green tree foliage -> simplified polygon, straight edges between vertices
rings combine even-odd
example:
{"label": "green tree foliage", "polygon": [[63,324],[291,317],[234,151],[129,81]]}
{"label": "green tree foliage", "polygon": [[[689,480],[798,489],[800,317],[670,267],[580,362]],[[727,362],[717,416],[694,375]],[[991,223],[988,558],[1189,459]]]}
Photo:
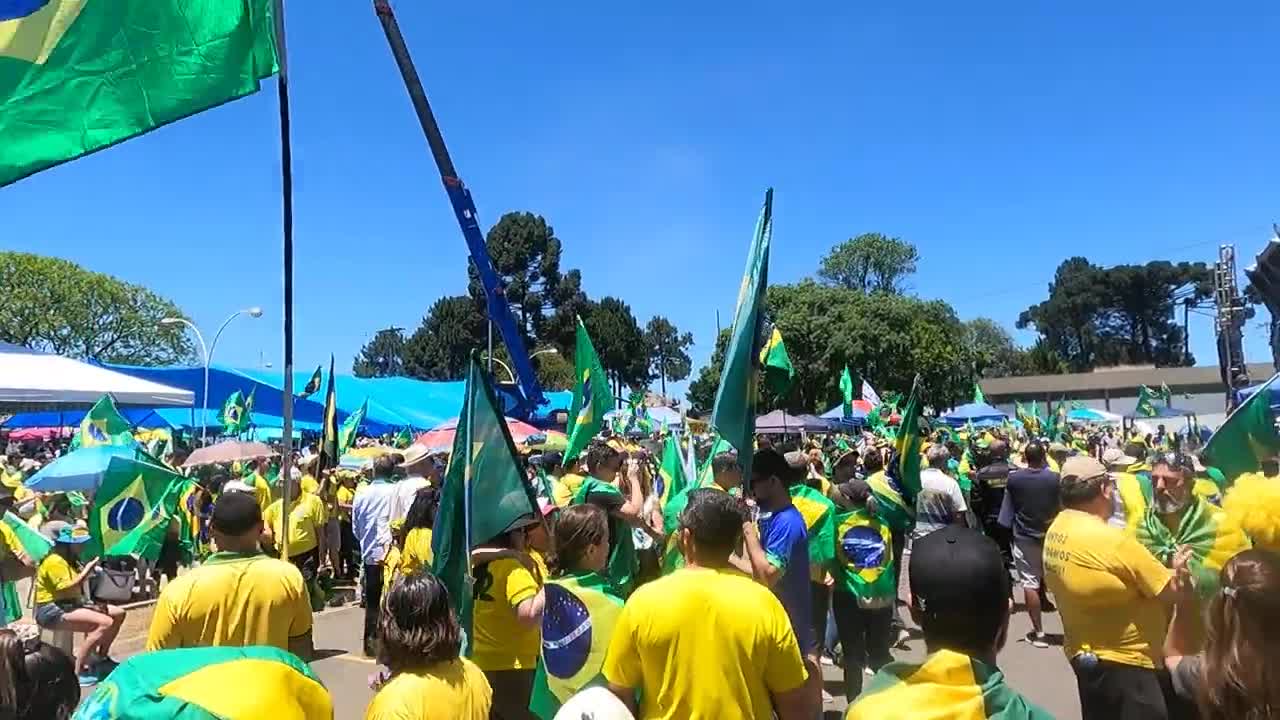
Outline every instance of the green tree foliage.
{"label": "green tree foliage", "polygon": [[622,386],[643,387],[650,381],[648,356],[644,349],[644,335],[628,304],[615,297],[607,296],[588,307],[583,319],[604,369],[613,378],[615,395],[621,395]]}
{"label": "green tree foliage", "polygon": [[[967,332],[948,303],[885,293],[864,294],[859,290],[804,281],[798,284],[770,286],[767,299],[770,317],[783,334],[797,376],[785,398],[772,397],[762,386],[763,407],[781,407],[792,412],[823,412],[840,401],[838,383],[842,368],[847,365],[860,376],[868,378],[880,391],[908,391],[917,371],[922,376],[927,404],[942,408],[971,397],[976,354],[965,342]],[[710,363],[690,386],[689,399],[695,412],[708,412],[713,404],[724,354],[722,337]]]}
{"label": "green tree foliage", "polygon": [[436,301],[425,315],[421,324],[403,345],[404,372],[413,377],[432,380],[454,380],[464,376],[471,350],[485,345],[487,328],[485,319],[469,296],[447,296]]}
{"label": "green tree foliage", "polygon": [[731,338],[731,330],[727,328],[721,330],[717,338],[715,348],[709,362],[701,368],[697,376],[690,384],[687,391],[687,397],[690,403],[690,412],[696,415],[704,416],[712,413],[716,393],[720,382],[724,359],[728,344]]}
{"label": "green tree foliage", "polygon": [[1063,261],[1057,270],[1046,300],[1027,309],[1019,317],[1018,328],[1033,327],[1072,371],[1086,371],[1095,367],[1119,364],[1153,364],[1159,366],[1174,366],[1195,363],[1186,350],[1183,332],[1175,317],[1175,309],[1184,302],[1198,303],[1212,294],[1212,273],[1203,263],[1178,263],[1155,261],[1142,265],[1123,265],[1105,268],[1094,265],[1081,256]]}
{"label": "green tree foliage", "polygon": [[185,316],[176,304],[144,287],[125,282],[105,274],[89,271],[70,261],[24,253],[0,251],[0,340],[57,354],[106,362],[142,365],[161,365],[188,362],[193,359],[193,345],[183,325],[160,325],[161,319]]}
{"label": "green tree foliage", "polygon": [[548,391],[569,390],[573,389],[575,367],[571,356],[567,357],[562,351],[557,353],[541,353],[534,358],[535,370],[538,379],[543,388]]}
{"label": "green tree foliage", "polygon": [[1018,347],[1009,333],[1000,325],[990,318],[980,317],[964,323],[965,339],[966,345],[974,351],[977,374],[983,377],[1000,377],[1027,374],[1027,352]]}
{"label": "green tree foliage", "polygon": [[404,375],[404,348],[406,343],[402,328],[391,327],[377,331],[372,339],[363,347],[353,363],[353,373],[358,377],[388,377]]}
{"label": "green tree foliage", "polygon": [[677,327],[663,316],[654,316],[647,324],[644,331],[644,344],[650,353],[649,362],[649,376],[660,378],[662,395],[666,395],[666,380],[681,381],[688,377],[692,368],[692,362],[688,352],[694,341],[691,332],[680,333]]}
{"label": "green tree foliage", "polygon": [[865,233],[845,241],[834,247],[822,260],[817,274],[825,283],[865,293],[880,292],[897,294],[902,292],[905,280],[915,273],[919,257],[918,251],[914,245],[895,237],[889,237],[879,233]]}

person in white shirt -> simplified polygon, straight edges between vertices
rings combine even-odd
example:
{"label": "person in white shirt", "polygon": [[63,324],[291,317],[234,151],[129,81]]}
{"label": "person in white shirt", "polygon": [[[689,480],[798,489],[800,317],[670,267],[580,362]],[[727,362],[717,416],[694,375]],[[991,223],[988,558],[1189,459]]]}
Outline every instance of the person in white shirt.
{"label": "person in white shirt", "polygon": [[383,563],[391,542],[390,521],[390,506],[397,489],[391,477],[395,462],[389,455],[375,459],[373,466],[373,477],[370,483],[358,488],[353,499],[352,512],[353,531],[359,544],[363,569],[362,592],[365,614],[363,640],[365,656],[376,657],[377,648],[375,644],[383,583]]}
{"label": "person in white shirt", "polygon": [[916,521],[912,536],[915,541],[952,524],[964,524],[967,510],[967,504],[957,482],[943,471],[952,457],[946,445],[934,444],[927,450],[925,458],[929,467],[920,472],[921,487],[916,499]]}
{"label": "person in white shirt", "polygon": [[433,454],[424,446],[415,444],[404,450],[403,459],[399,466],[407,476],[395,483],[395,493],[391,501],[389,516],[391,522],[405,519],[418,491],[426,487],[439,485],[439,470],[436,465]]}

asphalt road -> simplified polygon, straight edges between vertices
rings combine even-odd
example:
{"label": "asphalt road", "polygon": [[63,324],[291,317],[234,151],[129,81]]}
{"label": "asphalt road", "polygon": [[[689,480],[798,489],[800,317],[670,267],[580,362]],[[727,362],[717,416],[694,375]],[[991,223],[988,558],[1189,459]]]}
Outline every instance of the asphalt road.
{"label": "asphalt road", "polygon": [[[377,667],[360,653],[363,610],[356,606],[329,611],[317,617],[315,625],[315,645],[320,658],[311,665],[333,695],[336,719],[341,720],[360,719],[373,694],[367,684],[368,677]],[[999,662],[1009,684],[1061,720],[1079,720],[1079,710],[1074,679],[1060,646],[1042,650],[1023,642],[1010,641],[999,655]],[[823,666],[827,690],[836,697],[827,706],[826,718],[841,718],[845,705],[842,692],[842,676],[839,669]],[[909,650],[894,650],[895,658],[918,660],[924,656],[923,642],[917,639],[908,642]],[[1011,623],[1010,636],[1019,639],[1030,629],[1026,615],[1018,612]],[[1062,632],[1056,613],[1046,616],[1046,632],[1053,634]]]}

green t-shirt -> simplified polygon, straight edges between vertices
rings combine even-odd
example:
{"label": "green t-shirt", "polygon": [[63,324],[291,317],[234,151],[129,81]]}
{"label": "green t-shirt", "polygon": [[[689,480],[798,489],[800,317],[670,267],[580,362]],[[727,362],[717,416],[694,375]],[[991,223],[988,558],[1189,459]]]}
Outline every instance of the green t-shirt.
{"label": "green t-shirt", "polygon": [[614,514],[626,502],[617,488],[593,477],[587,477],[579,488],[573,499],[571,504],[584,504],[589,502],[604,508],[609,514],[610,549],[605,574],[623,598],[627,597],[633,589],[633,583],[639,567],[631,526]]}

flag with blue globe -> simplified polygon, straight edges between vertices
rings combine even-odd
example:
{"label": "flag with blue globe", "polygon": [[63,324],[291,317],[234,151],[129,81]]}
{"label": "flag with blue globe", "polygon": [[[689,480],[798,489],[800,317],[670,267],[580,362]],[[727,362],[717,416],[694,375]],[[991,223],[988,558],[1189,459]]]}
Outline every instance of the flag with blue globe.
{"label": "flag with blue globe", "polygon": [[607,579],[595,572],[569,573],[544,585],[545,599],[541,630],[541,647],[529,709],[544,720],[552,720],[562,704],[579,691],[590,686],[603,684],[602,667],[613,630],[624,604]]}
{"label": "flag with blue globe", "polygon": [[116,457],[111,460],[95,495],[88,519],[91,540],[86,544],[85,552],[88,557],[117,554],[134,554],[154,561],[169,525],[168,519],[175,515],[182,492],[192,481],[165,468],[132,458]]}

